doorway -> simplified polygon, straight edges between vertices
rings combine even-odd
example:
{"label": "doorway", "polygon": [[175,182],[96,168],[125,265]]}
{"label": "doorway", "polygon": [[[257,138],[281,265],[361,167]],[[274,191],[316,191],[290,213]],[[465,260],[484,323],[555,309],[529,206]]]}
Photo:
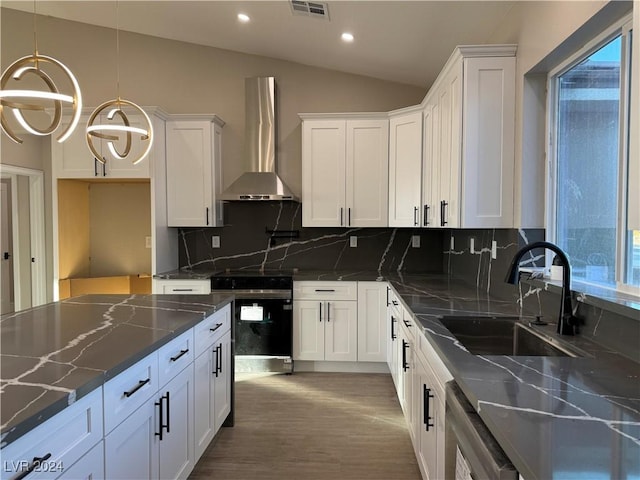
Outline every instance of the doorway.
{"label": "doorway", "polygon": [[21,310],[46,303],[46,268],[45,245],[44,204],[44,175],[42,171],[7,165],[0,165],[1,213],[0,261],[2,266],[0,292],[0,302],[3,314]]}

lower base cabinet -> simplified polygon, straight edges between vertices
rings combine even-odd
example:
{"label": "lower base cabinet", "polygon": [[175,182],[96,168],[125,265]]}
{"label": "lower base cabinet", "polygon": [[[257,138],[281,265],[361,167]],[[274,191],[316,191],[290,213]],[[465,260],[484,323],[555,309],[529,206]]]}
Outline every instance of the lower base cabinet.
{"label": "lower base cabinet", "polygon": [[64,473],[56,480],[75,480],[80,479],[101,480],[105,480],[104,463],[104,446],[102,440],[72,466],[69,468],[64,469]]}
{"label": "lower base cabinet", "polygon": [[196,358],[194,363],[195,371],[195,384],[196,388],[194,410],[197,421],[194,426],[195,438],[195,461],[197,462],[231,411],[231,381],[232,375],[231,334],[228,330],[222,337]]}
{"label": "lower base cabinet", "polygon": [[110,433],[105,438],[105,477],[111,479],[186,479],[195,465],[193,444],[194,408],[194,373],[192,363],[159,390],[158,394],[147,401]]}

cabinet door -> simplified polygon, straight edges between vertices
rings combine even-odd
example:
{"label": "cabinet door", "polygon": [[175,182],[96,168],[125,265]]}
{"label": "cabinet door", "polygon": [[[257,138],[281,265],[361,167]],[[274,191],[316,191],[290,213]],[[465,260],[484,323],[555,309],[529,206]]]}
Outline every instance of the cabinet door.
{"label": "cabinet door", "polygon": [[436,218],[436,207],[438,191],[438,182],[434,182],[434,178],[437,178],[439,169],[436,161],[438,149],[437,134],[437,130],[434,123],[434,110],[437,116],[438,111],[437,106],[433,104],[433,100],[427,102],[424,112],[423,123],[423,154],[422,177],[422,207],[420,224],[424,227],[431,227],[435,226]]}
{"label": "cabinet door", "polygon": [[347,120],[346,139],[346,211],[345,225],[357,227],[388,227],[388,139],[389,121],[385,120]]}
{"label": "cabinet door", "polygon": [[325,322],[322,317],[324,305],[322,301],[303,300],[303,301],[293,301],[293,360],[324,360],[325,344],[325,334],[324,336]]}
{"label": "cabinet door", "polygon": [[346,123],[343,119],[338,121],[328,120],[303,121],[302,156],[302,226],[307,227],[331,227],[344,226],[346,221],[345,198],[345,135]]}
{"label": "cabinet door", "polygon": [[75,480],[80,479],[101,480],[105,479],[104,466],[104,446],[102,441],[101,441],[69,468],[64,468],[64,472],[61,476],[57,477],[57,480]]}
{"label": "cabinet door", "polygon": [[166,123],[167,189],[167,213],[169,226],[212,226],[213,205],[212,200],[212,123],[207,121],[179,121],[173,120]]}
{"label": "cabinet door", "polygon": [[[56,178],[93,178],[98,176],[102,176],[102,168],[101,164],[97,164],[93,155],[87,146],[85,128],[87,124],[90,114],[82,114],[80,118],[78,125],[69,138],[64,143],[58,143],[53,136],[51,142],[51,148],[52,162]],[[66,118],[65,122],[69,122]]]}
{"label": "cabinet door", "polygon": [[422,137],[422,112],[415,112],[395,117],[390,119],[389,155],[389,227],[417,227],[419,223],[421,199]]}
{"label": "cabinet door", "polygon": [[194,362],[194,392],[194,417],[198,420],[194,422],[194,444],[195,455],[194,460],[197,462],[215,435],[215,404],[214,400],[215,386],[214,382],[215,360],[215,351],[212,347],[197,357]]}
{"label": "cabinet door", "polygon": [[387,289],[387,284],[383,282],[358,282],[357,321],[358,340],[357,357],[358,361],[386,362],[387,358],[387,307],[386,303]]}
{"label": "cabinet door", "polygon": [[436,92],[439,108],[438,128],[439,142],[439,192],[438,205],[436,205],[438,222],[436,226],[451,228],[459,227],[459,210],[461,147],[462,119],[462,107],[461,103],[462,87],[462,61],[453,66],[444,79],[440,89]]}
{"label": "cabinet door", "polygon": [[231,334],[229,330],[218,343],[216,352],[214,381],[215,385],[214,390],[214,401],[215,409],[214,416],[216,433],[221,427],[231,410],[231,384],[233,380],[231,342]]}
{"label": "cabinet door", "polygon": [[[437,443],[438,437],[436,422],[436,416],[440,416],[437,403],[434,394],[432,377],[428,373],[428,369],[421,361],[417,363],[417,374],[415,380],[415,387],[414,398],[416,403],[417,409],[414,410],[416,414],[413,420],[415,432],[415,438],[418,462],[422,471],[426,473],[426,478],[445,478],[437,476],[438,466],[437,457],[438,447]],[[441,438],[444,440],[444,434]]]}
{"label": "cabinet door", "polygon": [[464,60],[464,136],[462,157],[464,164],[459,195],[461,199],[461,228],[508,228],[513,226],[514,121],[515,115],[515,57],[499,57],[497,58],[469,58]]}
{"label": "cabinet door", "polygon": [[330,302],[326,301],[323,314],[325,329],[325,360],[338,361],[357,361],[357,302],[353,301],[342,301]]}
{"label": "cabinet door", "polygon": [[155,396],[148,400],[114,430],[105,437],[105,478],[127,480],[134,479],[159,479],[159,445],[155,434],[158,430],[156,415]]}
{"label": "cabinet door", "polygon": [[[161,479],[186,479],[195,464],[194,459],[194,375],[193,364],[191,364],[159,390],[156,402],[165,402],[160,420],[166,425],[159,443],[159,474]],[[162,401],[161,396],[167,399]]]}

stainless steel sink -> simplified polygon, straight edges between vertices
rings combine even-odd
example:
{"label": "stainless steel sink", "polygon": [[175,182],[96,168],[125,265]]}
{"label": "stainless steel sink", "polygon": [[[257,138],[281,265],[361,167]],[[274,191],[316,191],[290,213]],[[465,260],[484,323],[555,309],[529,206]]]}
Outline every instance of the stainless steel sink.
{"label": "stainless steel sink", "polygon": [[528,326],[519,322],[517,318],[499,317],[444,317],[439,320],[470,353],[477,355],[537,356],[565,356],[576,357],[583,356],[580,352],[568,346],[560,344],[557,340],[547,337]]}

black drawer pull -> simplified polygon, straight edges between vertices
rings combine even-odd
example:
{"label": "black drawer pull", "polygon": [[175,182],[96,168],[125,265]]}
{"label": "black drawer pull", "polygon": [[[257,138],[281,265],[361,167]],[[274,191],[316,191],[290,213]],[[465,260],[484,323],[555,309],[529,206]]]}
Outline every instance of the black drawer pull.
{"label": "black drawer pull", "polygon": [[195,290],[192,288],[175,288],[171,290],[174,292],[190,292]]}
{"label": "black drawer pull", "polygon": [[14,478],[14,480],[19,480],[24,478],[31,473],[36,469],[45,461],[49,459],[52,455],[51,453],[47,453],[44,457],[34,457],[31,464],[28,466],[27,470],[23,471],[20,475]]}
{"label": "black drawer pull", "polygon": [[408,362],[407,359],[407,355],[406,351],[410,346],[410,344],[403,339],[402,341],[403,345],[402,352],[402,367],[404,372],[408,371],[410,367]]}
{"label": "black drawer pull", "polygon": [[392,304],[395,306],[398,306],[399,304],[396,300],[392,300]]}
{"label": "black drawer pull", "polygon": [[396,339],[397,337],[397,336],[394,331],[394,325],[397,320],[396,319],[392,314],[391,319],[391,337],[392,341]]}
{"label": "black drawer pull", "polygon": [[220,323],[217,323],[215,327],[214,328],[210,328],[211,333],[212,332],[214,332],[218,329],[224,324]]}
{"label": "black drawer pull", "polygon": [[335,292],[335,289],[315,289],[315,292]]}
{"label": "black drawer pull", "polygon": [[145,385],[149,383],[150,383],[150,378],[145,379],[147,380],[140,380],[137,386],[135,386],[132,390],[123,392],[124,396],[126,397],[130,397]]}
{"label": "black drawer pull", "polygon": [[188,350],[190,349],[183,349],[185,350],[181,350],[179,354],[170,358],[171,363],[176,361],[190,351]]}
{"label": "black drawer pull", "polygon": [[405,326],[409,328],[412,327],[412,324],[408,321],[404,319],[403,320],[403,324],[404,322]]}
{"label": "black drawer pull", "polygon": [[[155,432],[155,436],[158,436],[160,441],[164,440],[163,439],[163,429],[166,429],[167,434],[170,432],[169,423],[169,393],[167,390],[166,395],[161,396],[158,402],[154,402],[155,406],[159,406],[159,432]],[[166,422],[165,424],[164,415],[165,411],[164,406],[164,400],[166,400]]]}

